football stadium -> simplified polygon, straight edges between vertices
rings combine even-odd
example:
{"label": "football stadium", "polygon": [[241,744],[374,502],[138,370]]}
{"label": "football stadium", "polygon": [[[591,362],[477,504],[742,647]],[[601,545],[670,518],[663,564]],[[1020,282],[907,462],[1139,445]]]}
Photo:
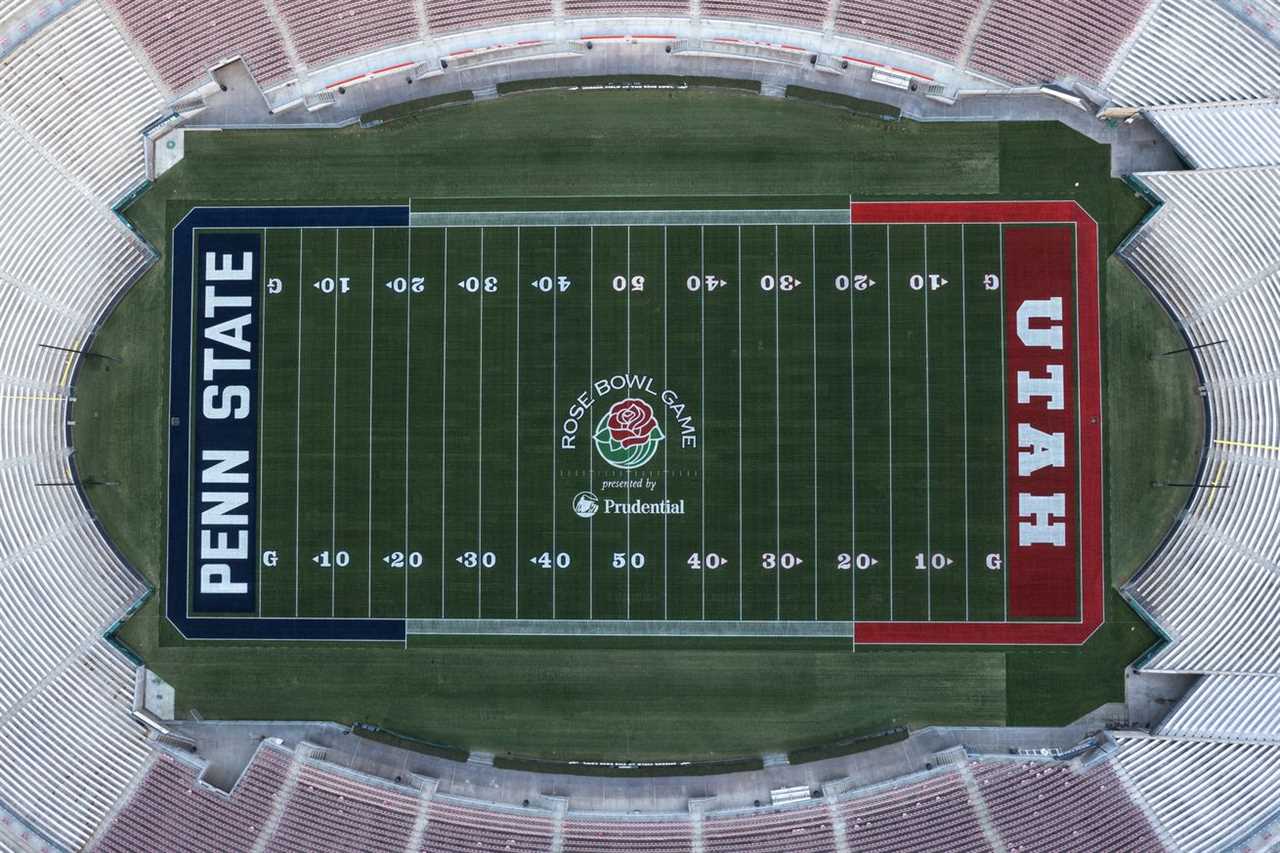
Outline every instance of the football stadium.
{"label": "football stadium", "polygon": [[0,0],[0,589],[0,851],[832,852],[875,850],[1263,851],[1280,849],[1280,138],[1280,4],[1270,0],[387,0],[341,5],[330,0]]}

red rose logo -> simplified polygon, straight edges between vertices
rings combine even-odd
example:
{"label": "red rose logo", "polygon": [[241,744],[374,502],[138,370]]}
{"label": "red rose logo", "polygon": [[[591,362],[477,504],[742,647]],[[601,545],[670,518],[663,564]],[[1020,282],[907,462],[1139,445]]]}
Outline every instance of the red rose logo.
{"label": "red rose logo", "polygon": [[646,444],[657,425],[651,406],[641,399],[629,398],[616,403],[611,407],[607,416],[607,421],[610,437],[624,448],[629,448]]}

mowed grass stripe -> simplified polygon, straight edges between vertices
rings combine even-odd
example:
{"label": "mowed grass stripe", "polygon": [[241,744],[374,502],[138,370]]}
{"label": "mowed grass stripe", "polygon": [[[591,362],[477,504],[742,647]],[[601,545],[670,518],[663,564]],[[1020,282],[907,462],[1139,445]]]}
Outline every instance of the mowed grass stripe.
{"label": "mowed grass stripe", "polygon": [[[891,292],[890,329],[890,350],[892,379],[893,499],[893,618],[897,620],[924,620],[929,618],[929,571],[917,568],[917,554],[928,560],[929,510],[928,481],[929,442],[926,407],[927,362],[924,323],[929,299],[925,225],[890,225]],[[925,282],[919,289],[912,288],[912,280]]]}
{"label": "mowed grass stripe", "polygon": [[334,399],[335,412],[334,459],[334,549],[348,554],[346,565],[339,565],[335,557],[333,611],[335,617],[365,617],[369,611],[370,581],[373,567],[369,526],[371,405],[369,396],[371,356],[370,295],[375,289],[372,266],[373,232],[367,229],[344,229],[340,233],[338,265],[339,279],[335,285],[334,298],[338,305]]}
{"label": "mowed grass stripe", "polygon": [[[400,617],[404,611],[404,565],[410,558],[405,552],[418,550],[417,546],[408,547],[404,536],[408,507],[404,497],[405,468],[404,461],[406,423],[405,364],[410,300],[423,298],[408,292],[410,232],[406,229],[385,229],[378,232],[373,272],[375,285],[371,308],[375,331],[372,350],[372,391],[374,411],[372,438],[374,465],[373,509],[370,524],[370,535],[374,545],[370,608],[371,615],[380,618]],[[398,293],[384,285],[398,278],[406,278],[406,292]],[[418,559],[435,561],[433,553],[419,551]]]}
{"label": "mowed grass stripe", "polygon": [[861,553],[875,563],[858,572],[855,605],[856,619],[885,620],[892,617],[891,512],[891,484],[892,460],[889,432],[891,422],[889,368],[889,326],[890,280],[889,235],[887,226],[857,225],[853,227],[854,276],[864,276],[869,285],[853,294],[854,402],[854,465],[857,479],[854,512],[854,557]]}
{"label": "mowed grass stripe", "polygon": [[930,615],[933,620],[963,620],[965,576],[964,530],[964,341],[961,305],[964,284],[960,225],[931,225],[928,230],[929,271],[947,282],[928,294],[928,399],[930,528],[929,537],[931,554],[929,570]]}
{"label": "mowed grass stripe", "polygon": [[[689,557],[704,552],[704,520],[702,516],[702,468],[708,444],[717,440],[707,428],[703,387],[704,307],[702,290],[692,291],[687,287],[688,276],[699,275],[703,265],[702,252],[703,230],[693,225],[666,228],[666,267],[665,385],[680,395],[699,430],[699,447],[684,449],[676,438],[678,424],[664,411],[664,429],[669,437],[659,454],[667,472],[666,497],[673,501],[685,499],[686,514],[666,517],[667,582],[665,615],[671,619],[702,619],[710,573],[689,567]],[[713,522],[707,530],[716,530],[719,525]],[[716,547],[708,541],[707,551]]]}
{"label": "mowed grass stripe", "polygon": [[[628,360],[631,373],[652,377],[652,393],[636,394],[651,406],[660,427],[664,405],[661,399],[662,329],[664,318],[662,251],[663,229],[659,227],[634,227],[629,229],[630,275],[644,279],[643,291],[631,291],[629,310]],[[630,517],[629,543],[632,550],[642,550],[645,556],[644,567],[630,571],[630,580],[628,617],[634,619],[662,619],[663,578],[662,515],[650,514]],[[631,479],[655,483],[653,489],[631,487],[627,497],[649,503],[660,500],[662,455],[660,451],[645,465],[631,473]],[[678,428],[673,436],[670,425],[664,432],[664,442],[679,441]]]}
{"label": "mowed grass stripe", "polygon": [[444,614],[456,618],[473,618],[480,615],[477,579],[481,557],[479,519],[480,481],[481,331],[481,300],[485,297],[481,275],[481,228],[451,228],[448,233],[447,255],[448,323],[445,335],[445,388],[444,535]]}
{"label": "mowed grass stripe", "polygon": [[259,461],[260,500],[258,505],[261,552],[275,551],[279,562],[274,566],[263,565],[259,571],[261,617],[293,617],[295,580],[300,562],[295,549],[294,514],[298,495],[295,468],[298,414],[298,307],[300,296],[299,260],[300,230],[268,230],[264,234],[264,273],[267,281],[280,280],[280,292],[265,297],[261,313],[259,431],[261,454]]}
{"label": "mowed grass stripe", "polygon": [[335,369],[338,300],[332,286],[327,294],[316,285],[324,281],[332,281],[337,273],[339,244],[338,232],[332,228],[303,230],[301,367],[299,492],[302,499],[299,514],[299,568],[298,615],[304,617],[330,617],[334,602],[334,483]]}
{"label": "mowed grass stripe", "polygon": [[[700,294],[696,294],[704,302],[702,340],[705,417],[695,408],[700,448],[705,462],[706,544],[700,560],[705,581],[706,619],[738,619],[740,561],[737,546],[740,529],[739,459],[741,428],[738,409],[739,387],[738,311],[743,287],[747,286],[737,272],[738,234],[737,227],[708,227],[703,230]],[[675,287],[687,290],[687,277],[674,282]],[[706,279],[713,276],[722,283],[714,290]],[[668,439],[679,443],[678,429]]]}
{"label": "mowed grass stripe", "polygon": [[496,280],[496,292],[483,294],[483,324],[480,344],[483,391],[477,419],[483,441],[480,460],[479,550],[495,554],[495,566],[477,569],[478,612],[488,618],[514,618],[517,563],[523,558],[516,548],[515,533],[516,503],[515,461],[517,457],[516,300],[520,283],[517,279],[517,230],[510,228],[484,230],[484,277]]}
{"label": "mowed grass stripe", "polygon": [[[397,339],[398,350],[387,352],[392,365],[400,358],[398,375],[392,386],[401,395],[388,414],[388,420],[397,422],[388,432],[389,437],[400,436],[399,451],[393,451],[388,468],[389,482],[399,484],[391,490],[406,506],[399,530],[393,534],[386,549],[400,548],[406,551],[407,577],[402,577],[398,601],[409,617],[432,617],[444,614],[443,581],[447,563],[441,560],[444,507],[443,478],[446,458],[441,449],[447,434],[443,404],[446,298],[451,309],[461,294],[446,275],[445,252],[446,231],[439,229],[410,229],[404,269],[411,272],[410,279],[423,278],[423,291],[399,299],[405,306],[399,325],[406,331]],[[392,571],[389,576],[393,580],[405,573]],[[416,565],[415,554],[422,554],[421,565]]]}
{"label": "mowed grass stripe", "polygon": [[[816,525],[820,535],[813,550],[819,586],[817,618],[825,620],[849,619],[852,615],[853,489],[853,378],[851,309],[858,292],[852,289],[850,274],[850,240],[852,226],[824,226],[814,229],[815,271],[812,294],[815,301],[816,380],[815,389],[817,420]],[[849,555],[847,567],[840,569],[839,554]],[[835,286],[838,276],[845,289]]]}
{"label": "mowed grass stripe", "polygon": [[778,280],[775,286],[777,311],[777,419],[778,533],[777,568],[780,580],[780,619],[809,620],[816,618],[815,594],[818,566],[814,548],[815,485],[814,480],[814,349],[815,345],[813,259],[814,232],[811,226],[785,226],[778,228]]}
{"label": "mowed grass stripe", "polygon": [[[556,272],[557,236],[555,228],[523,228],[520,232],[520,277],[515,282],[519,304],[519,369],[516,378],[519,390],[518,479],[515,486],[520,518],[518,536],[523,550],[514,555],[518,572],[517,600],[514,615],[521,618],[552,619],[551,584],[556,574],[574,569],[556,569],[556,556],[563,548],[555,535],[554,522],[558,510],[568,509],[571,493],[558,503],[552,491],[557,475],[556,462],[562,418],[555,367],[555,315],[561,295]],[[547,279],[549,290],[529,286],[543,278]],[[546,554],[546,565],[529,561]]]}
{"label": "mowed grass stripe", "polygon": [[780,493],[778,436],[780,423],[777,405],[779,392],[777,347],[780,310],[777,287],[767,291],[760,287],[762,277],[776,278],[778,271],[775,252],[778,230],[772,226],[742,228],[743,300],[742,312],[743,368],[743,491],[748,497],[743,506],[743,547],[745,552],[743,579],[744,618],[750,620],[771,620],[779,618],[781,579],[777,569],[764,570],[765,555],[778,553],[781,543],[779,509],[776,501]]}
{"label": "mowed grass stripe", "polygon": [[[628,229],[624,227],[599,227],[594,229],[594,254],[595,258],[593,328],[593,379],[607,379],[627,372],[628,350],[627,303],[631,296],[631,285],[628,274]],[[606,514],[603,504],[604,499],[625,500],[625,489],[609,488],[604,484],[624,480],[629,474],[596,460],[596,492],[602,500],[601,510],[594,516],[592,613],[598,619],[623,619],[627,613],[631,553],[628,549],[628,518],[621,514]],[[610,398],[590,410],[588,421],[592,430],[614,400]],[[615,289],[615,279],[624,281],[622,289]],[[621,564],[615,566],[615,554]],[[636,552],[643,553],[637,542]]]}
{"label": "mowed grass stripe", "polygon": [[[554,271],[571,282],[569,289],[554,296],[554,435],[547,437],[556,443],[554,482],[548,482],[545,494],[552,505],[556,523],[553,535],[555,550],[569,555],[570,567],[546,571],[554,617],[582,619],[591,617],[595,567],[591,551],[595,520],[580,519],[571,509],[575,494],[593,488],[592,479],[596,469],[590,433],[601,412],[593,407],[579,419],[573,448],[566,449],[559,445],[571,403],[590,389],[593,365],[592,342],[595,333],[593,316],[593,229],[588,227],[556,228]],[[551,383],[535,387],[551,388]]]}
{"label": "mowed grass stripe", "polygon": [[986,562],[988,554],[1004,557],[1004,480],[1003,476],[1004,422],[1004,365],[1001,347],[1003,290],[987,290],[983,283],[985,276],[1000,273],[999,225],[965,225],[964,243],[966,290],[965,308],[967,340],[966,359],[968,475],[968,621],[1004,620],[1005,616],[1005,572],[987,569]]}

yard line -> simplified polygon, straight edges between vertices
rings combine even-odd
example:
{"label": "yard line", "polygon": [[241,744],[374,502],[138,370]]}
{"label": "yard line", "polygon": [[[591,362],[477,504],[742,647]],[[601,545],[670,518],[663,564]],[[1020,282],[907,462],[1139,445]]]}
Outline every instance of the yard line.
{"label": "yard line", "polygon": [[477,452],[477,485],[478,489],[477,508],[477,560],[476,564],[477,584],[477,619],[482,616],[482,585],[484,554],[483,543],[483,398],[484,352],[483,348],[485,279],[484,272],[484,237],[485,229],[481,226],[480,231],[479,290],[478,349],[478,407]]}
{"label": "yard line", "polygon": [[738,410],[737,414],[738,426],[738,554],[739,594],[739,622],[744,618],[744,558],[743,535],[743,477],[742,454],[743,427],[742,358],[742,301],[744,286],[742,275],[741,250],[741,239],[742,229],[740,224],[737,228],[737,260],[736,277],[738,286],[737,311],[737,350]]}
{"label": "yard line", "polygon": [[[631,226],[626,226],[626,270],[627,284],[625,302],[625,315],[626,331],[625,335],[626,351],[626,370],[629,376],[631,369]],[[626,517],[626,545],[627,561],[624,569],[626,576],[626,604],[625,611],[626,619],[630,619],[631,598],[630,593],[632,568],[631,563],[631,532],[630,513]],[[628,475],[626,491],[628,505],[630,505],[631,488],[630,483],[631,479]]]}
{"label": "yard line", "polygon": [[924,287],[924,328],[925,350],[924,366],[925,390],[924,396],[925,412],[926,461],[925,470],[926,500],[926,606],[927,620],[932,621],[932,609],[931,583],[932,573],[931,506],[931,452],[929,326],[929,293],[932,287],[931,275],[928,260],[928,225],[924,224],[923,229],[925,282]]}
{"label": "yard line", "polygon": [[962,320],[963,430],[964,466],[963,470],[964,490],[965,570],[965,621],[969,621],[969,574],[971,566],[969,520],[969,469],[968,446],[968,408],[967,385],[967,287],[966,236],[965,225],[961,223],[961,271],[962,277],[961,290]]}
{"label": "yard line", "polygon": [[[589,227],[589,351],[588,386],[594,381],[594,226]],[[594,517],[588,519],[589,603],[589,619],[594,618]],[[594,492],[594,454],[588,449],[589,490]]]}
{"label": "yard line", "polygon": [[818,560],[818,494],[817,403],[817,371],[816,354],[817,350],[816,301],[817,282],[816,267],[816,226],[811,226],[811,278],[812,304],[811,315],[812,371],[811,379],[812,389],[813,470],[813,549],[812,553],[814,581],[814,620],[818,618],[819,579]]}
{"label": "yard line", "polygon": [[[442,321],[441,394],[441,502],[440,509],[441,529],[440,552],[441,592],[441,619],[446,617],[446,524],[445,511],[447,491],[446,471],[447,451],[446,440],[447,432],[447,298],[449,289],[448,282],[448,226],[444,226],[443,235]],[[408,505],[407,501],[408,489],[408,408],[406,403],[406,541],[408,525]],[[406,401],[408,398],[408,367],[406,363]]]}
{"label": "yard line", "polygon": [[885,225],[886,274],[886,322],[887,344],[887,407],[888,429],[888,466],[889,470],[888,485],[889,549],[889,620],[894,621],[894,593],[893,589],[894,571],[894,522],[893,499],[893,448],[892,375],[892,342],[891,225]]}
{"label": "yard line", "polygon": [[556,560],[558,556],[557,539],[558,522],[557,497],[558,455],[557,427],[555,407],[558,396],[558,285],[558,229],[553,226],[553,280],[555,284],[552,290],[553,335],[552,340],[552,467],[552,525],[551,536],[552,547],[551,588],[552,618],[555,619],[556,605],[556,587],[558,568]]}
{"label": "yard line", "polygon": [[700,540],[701,618],[706,619],[706,516],[705,487],[706,482],[705,469],[705,407],[706,397],[705,374],[705,339],[706,335],[705,312],[706,283],[705,278],[705,226],[700,226],[700,274],[701,284],[699,291],[700,333],[699,337],[700,353],[700,411],[699,418],[704,430],[703,440],[700,444],[700,504],[701,526]]}
{"label": "yard line", "polygon": [[[516,291],[516,318],[515,351],[516,364],[515,377],[515,452],[514,459],[515,473],[514,546],[515,584],[515,618],[519,619],[519,576],[521,560],[519,541],[520,476],[519,471],[520,408],[519,401],[520,375],[520,311],[521,275],[520,260],[521,228],[516,226],[516,272],[514,284]],[[553,290],[557,287],[553,280]],[[555,571],[553,558],[553,572]]]}
{"label": "yard line", "polygon": [[296,368],[297,390],[295,406],[295,617],[299,616],[299,595],[301,558],[300,547],[300,417],[302,378],[302,342],[303,264],[303,229],[298,230],[298,264],[297,355]]}
{"label": "yard line", "polygon": [[[403,607],[404,618],[408,619],[409,603],[409,579],[411,544],[409,540],[410,448],[410,389],[411,341],[411,311],[412,307],[411,288],[413,277],[412,254],[412,242],[413,232],[410,228],[406,233],[406,276],[408,285],[406,289],[406,339],[405,380],[405,419],[404,502],[405,518],[403,544],[404,548]],[[443,408],[442,410],[442,435],[443,431]],[[442,282],[442,291],[446,292]],[[443,577],[443,562],[441,571]]]}
{"label": "yard line", "polygon": [[369,328],[368,424],[367,527],[367,564],[368,568],[367,589],[367,616],[372,619],[372,584],[373,550],[372,529],[373,479],[373,392],[374,372],[373,368],[374,354],[374,295],[376,291],[375,269],[376,247],[376,229],[371,228],[370,277]]}
{"label": "yard line", "polygon": [[776,619],[781,619],[780,598],[781,575],[780,512],[780,362],[779,318],[780,300],[778,242],[779,226],[775,225],[774,255],[775,267],[773,288],[775,304],[775,489],[775,549],[774,558]]}
{"label": "yard line", "polygon": [[1000,303],[1001,365],[1000,383],[1001,393],[1002,477],[1002,535],[1003,563],[1002,567],[1004,608],[1003,617],[1004,621],[1008,621],[1008,587],[1009,579],[1008,524],[1007,467],[1007,440],[1008,434],[1006,404],[1007,389],[1006,385],[1005,314],[1005,302],[1003,289],[1005,285],[1004,254],[1004,226],[1002,222],[998,227],[999,239],[1000,273],[1001,290],[997,292]]}
{"label": "yard line", "polygon": [[[667,226],[663,225],[663,232],[663,388],[669,388],[667,339],[668,327],[668,247]],[[663,518],[663,584],[664,604],[663,619],[668,618],[668,597],[669,551],[668,541],[669,515],[664,513]],[[668,499],[668,452],[670,440],[663,442],[663,475],[664,501]],[[663,433],[668,435],[668,407],[663,406]]]}
{"label": "yard line", "polygon": [[856,518],[856,421],[854,337],[854,279],[853,228],[852,221],[848,227],[849,287],[849,321],[850,409],[850,485],[851,492],[850,514],[850,563],[851,593],[851,622],[856,622],[856,579],[857,575]]}
{"label": "yard line", "polygon": [[340,290],[340,276],[338,266],[340,239],[340,228],[335,230],[334,272],[333,309],[332,379],[331,384],[332,419],[331,452],[331,537],[330,560],[331,588],[331,618],[336,614],[336,574],[337,570],[336,527],[336,473],[337,461],[336,448],[337,388],[337,365],[338,313]]}

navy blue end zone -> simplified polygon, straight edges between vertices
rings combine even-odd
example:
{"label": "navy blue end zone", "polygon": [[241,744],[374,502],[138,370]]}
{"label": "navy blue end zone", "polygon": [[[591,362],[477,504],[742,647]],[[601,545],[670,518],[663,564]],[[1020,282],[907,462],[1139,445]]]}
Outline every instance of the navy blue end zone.
{"label": "navy blue end zone", "polygon": [[171,264],[172,291],[167,565],[165,588],[165,617],[189,639],[404,641],[406,623],[398,619],[255,618],[238,615],[256,611],[258,554],[256,538],[258,301],[262,280],[262,228],[409,227],[409,206],[370,207],[194,208],[173,229]]}

